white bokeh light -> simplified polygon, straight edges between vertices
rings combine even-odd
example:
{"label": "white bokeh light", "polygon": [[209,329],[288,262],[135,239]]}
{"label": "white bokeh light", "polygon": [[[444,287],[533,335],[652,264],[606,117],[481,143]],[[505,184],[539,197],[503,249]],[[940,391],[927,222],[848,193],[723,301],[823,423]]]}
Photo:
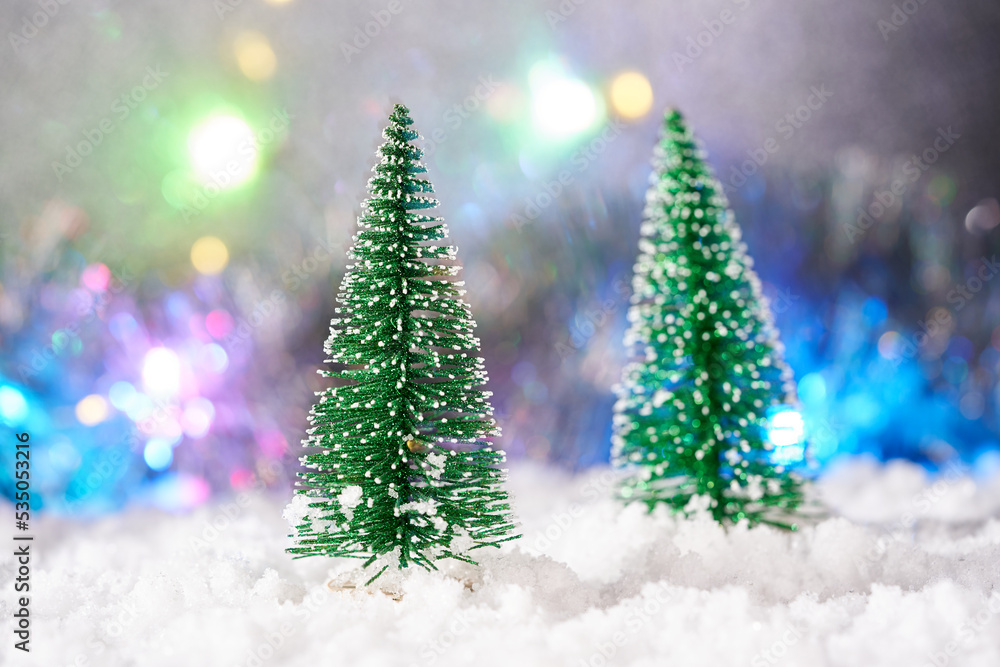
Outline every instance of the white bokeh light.
{"label": "white bokeh light", "polygon": [[592,90],[585,82],[561,74],[557,68],[539,65],[533,68],[529,76],[532,92],[532,114],[535,126],[541,133],[556,138],[568,137],[586,130],[596,122],[599,114],[598,103]]}
{"label": "white bokeh light", "polygon": [[788,408],[776,411],[769,419],[767,430],[767,438],[775,447],[770,459],[777,464],[789,464],[802,461],[805,453],[805,444],[804,439],[805,425],[804,420],[800,412],[794,409]]}
{"label": "white bokeh light", "polygon": [[257,161],[257,146],[253,131],[245,121],[233,115],[218,115],[210,118],[192,130],[188,138],[188,147],[195,173],[200,180],[206,185],[210,183],[224,189],[238,185],[248,180],[255,173]]}
{"label": "white bokeh light", "polygon": [[180,386],[180,362],[176,352],[164,347],[158,347],[150,350],[145,356],[142,374],[144,387],[151,395],[174,395],[178,393]]}

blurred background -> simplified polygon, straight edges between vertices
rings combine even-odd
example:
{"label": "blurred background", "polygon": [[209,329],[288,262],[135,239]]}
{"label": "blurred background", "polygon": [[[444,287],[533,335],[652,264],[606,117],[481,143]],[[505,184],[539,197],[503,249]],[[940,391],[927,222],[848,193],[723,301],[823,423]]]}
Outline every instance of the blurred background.
{"label": "blurred background", "polygon": [[[26,430],[33,444],[33,498],[46,511],[93,516],[136,502],[179,511],[240,489],[289,489],[314,393],[336,292],[383,126],[393,101],[409,105],[426,152],[425,162],[460,254],[509,456],[577,469],[608,461],[613,385],[622,365],[621,341],[649,162],[664,107],[679,106],[705,144],[754,257],[798,382],[799,401],[773,414],[770,429],[780,459],[816,473],[845,454],[910,459],[934,468],[959,459],[985,475],[1000,467],[1000,291],[994,283],[1000,239],[1000,132],[997,128],[1000,7],[987,0],[784,3],[775,0],[541,1],[472,4],[454,1],[164,0],[13,0],[0,6],[6,44],[0,45],[0,423],[5,441]],[[13,495],[11,446],[0,449],[0,490]]]}

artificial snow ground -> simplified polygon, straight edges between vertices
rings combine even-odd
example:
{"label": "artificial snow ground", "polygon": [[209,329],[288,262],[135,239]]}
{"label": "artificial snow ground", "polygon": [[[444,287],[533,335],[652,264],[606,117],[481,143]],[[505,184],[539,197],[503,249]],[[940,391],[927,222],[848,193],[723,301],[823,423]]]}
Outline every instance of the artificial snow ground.
{"label": "artificial snow ground", "polygon": [[2,636],[0,664],[44,666],[193,666],[408,667],[412,665],[636,666],[895,665],[1000,666],[1000,474],[987,481],[952,475],[932,481],[916,466],[855,461],[830,472],[815,489],[831,513],[792,534],[769,528],[725,530],[710,522],[647,514],[638,506],[623,508],[609,497],[610,472],[597,470],[579,478],[523,464],[512,467],[509,484],[525,537],[501,550],[482,554],[482,568],[449,567],[447,572],[411,571],[399,581],[398,599],[379,592],[329,590],[330,576],[355,562],[315,558],[292,560],[284,552],[288,527],[282,515],[287,499],[256,493],[249,507],[214,505],[182,517],[142,509],[89,524],[41,518],[33,545],[31,654],[13,650],[13,563],[9,549],[0,564]]}

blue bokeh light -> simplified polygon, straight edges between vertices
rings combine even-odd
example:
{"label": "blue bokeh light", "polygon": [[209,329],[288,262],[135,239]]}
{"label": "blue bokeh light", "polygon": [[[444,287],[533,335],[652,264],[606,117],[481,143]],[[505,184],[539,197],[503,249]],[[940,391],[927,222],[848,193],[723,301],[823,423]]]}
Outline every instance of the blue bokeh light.
{"label": "blue bokeh light", "polygon": [[152,470],[159,471],[167,470],[173,461],[173,451],[169,440],[158,438],[153,438],[146,443],[144,450],[144,459],[146,463]]}
{"label": "blue bokeh light", "polygon": [[2,385],[0,388],[0,418],[9,426],[13,427],[21,425],[27,417],[29,411],[27,402],[23,395],[14,387],[7,385]]}

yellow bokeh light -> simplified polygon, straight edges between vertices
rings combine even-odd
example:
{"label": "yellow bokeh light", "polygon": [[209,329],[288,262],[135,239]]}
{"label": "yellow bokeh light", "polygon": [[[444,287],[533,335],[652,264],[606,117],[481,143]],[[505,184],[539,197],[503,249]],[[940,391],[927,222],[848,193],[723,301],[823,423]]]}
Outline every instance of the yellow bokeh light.
{"label": "yellow bokeh light", "polygon": [[206,275],[215,275],[220,273],[228,263],[229,255],[226,245],[218,238],[211,236],[207,236],[198,239],[192,246],[190,255],[192,264],[197,271]]}
{"label": "yellow bokeh light", "polygon": [[271,78],[275,71],[277,63],[275,55],[266,36],[256,31],[245,31],[236,36],[234,43],[234,53],[239,67],[245,76],[253,81],[265,81]]}
{"label": "yellow bokeh light", "polygon": [[76,416],[80,423],[90,426],[100,423],[106,419],[109,411],[107,401],[101,396],[96,394],[92,394],[85,397],[78,402],[75,409]]}
{"label": "yellow bokeh light", "polygon": [[275,5],[280,5],[289,3],[292,0],[266,0],[267,3]]}
{"label": "yellow bokeh light", "polygon": [[610,100],[613,108],[618,114],[627,119],[637,119],[647,114],[652,106],[653,100],[653,92],[649,81],[643,74],[633,71],[627,71],[618,75],[612,82],[610,90]]}

